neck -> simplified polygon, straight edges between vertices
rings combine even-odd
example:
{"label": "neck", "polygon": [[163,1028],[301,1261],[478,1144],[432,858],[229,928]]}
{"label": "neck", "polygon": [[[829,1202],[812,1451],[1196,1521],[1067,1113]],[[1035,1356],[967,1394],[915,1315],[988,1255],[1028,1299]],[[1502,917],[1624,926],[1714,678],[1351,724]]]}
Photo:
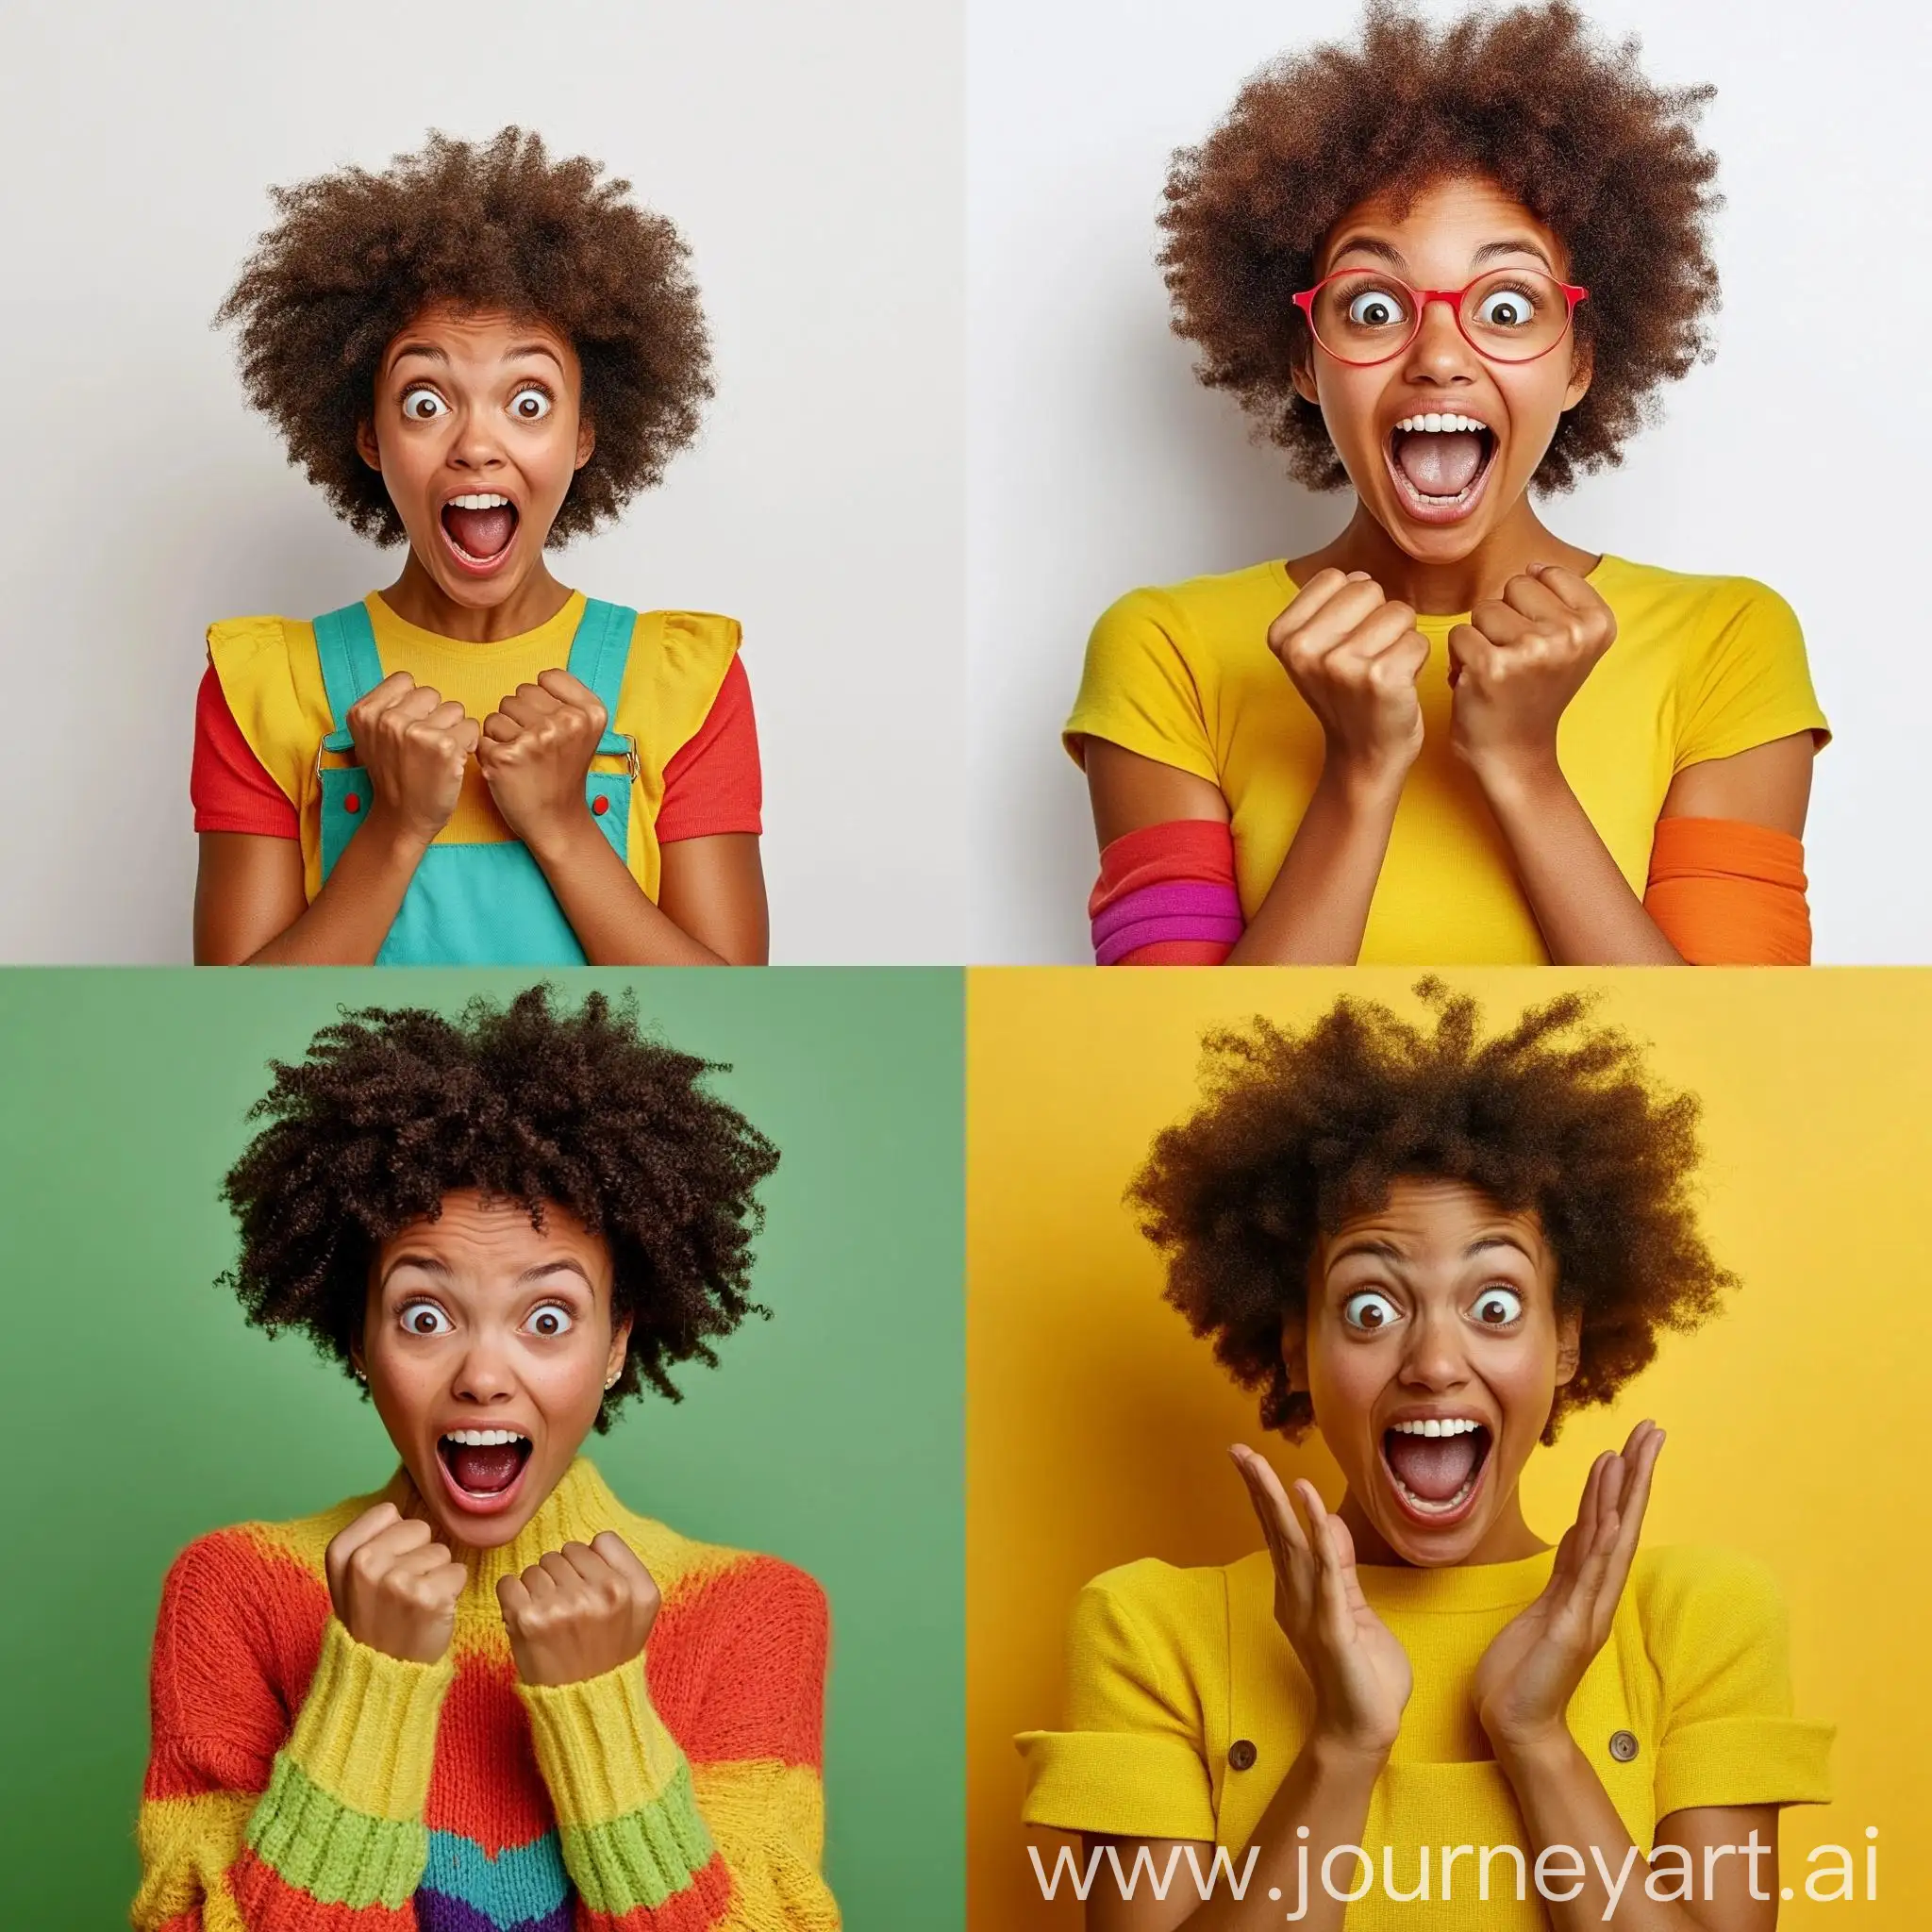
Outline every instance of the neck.
{"label": "neck", "polygon": [[395,615],[420,628],[461,642],[492,643],[537,628],[559,612],[574,592],[552,575],[541,555],[501,602],[484,608],[461,604],[451,597],[410,549],[399,579],[381,593]]}
{"label": "neck", "polygon": [[1289,563],[1289,573],[1298,586],[1324,568],[1366,572],[1390,599],[1407,604],[1424,615],[1459,614],[1499,595],[1508,580],[1536,563],[1555,563],[1585,575],[1601,558],[1556,538],[1536,515],[1524,494],[1496,528],[1491,531],[1466,557],[1444,560],[1418,559],[1403,550],[1359,501],[1347,527],[1324,548]]}
{"label": "neck", "polygon": [[[482,1548],[459,1543],[448,1536],[441,1539],[470,1574],[463,1592],[465,1598],[479,1598],[493,1606],[496,1583],[504,1576],[517,1574],[569,1541],[591,1542],[598,1532],[617,1527],[619,1506],[591,1462],[579,1455],[508,1542]],[[406,1466],[400,1466],[382,1493],[403,1515],[435,1523]]]}
{"label": "neck", "polygon": [[[1523,1515],[1519,1491],[1512,1490],[1505,1504],[1475,1546],[1451,1568],[1514,1562],[1541,1554],[1551,1546],[1529,1528]],[[1395,1549],[1375,1526],[1352,1491],[1345,1493],[1338,1511],[1353,1539],[1357,1564],[1423,1568]]]}

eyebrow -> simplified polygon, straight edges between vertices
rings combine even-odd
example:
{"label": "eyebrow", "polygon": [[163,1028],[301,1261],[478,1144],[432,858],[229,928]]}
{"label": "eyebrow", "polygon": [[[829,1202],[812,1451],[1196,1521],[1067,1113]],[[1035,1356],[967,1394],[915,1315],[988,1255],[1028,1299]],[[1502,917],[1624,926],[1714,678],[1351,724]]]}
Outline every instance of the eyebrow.
{"label": "eyebrow", "polygon": [[[1408,1254],[1394,1242],[1374,1237],[1363,1237],[1349,1241],[1329,1256],[1327,1266],[1331,1268],[1341,1259],[1359,1255],[1371,1256],[1400,1264],[1408,1260]],[[1515,1250],[1526,1259],[1532,1258],[1524,1243],[1513,1235],[1498,1232],[1479,1237],[1464,1249],[1462,1258],[1470,1259],[1490,1249],[1504,1247]]]}
{"label": "eyebrow", "polygon": [[[1479,266],[1513,253],[1533,255],[1554,276],[1555,268],[1544,249],[1532,239],[1524,237],[1490,242],[1479,246],[1472,256],[1472,266]],[[1374,237],[1351,237],[1330,253],[1330,264],[1349,252],[1367,253],[1386,261],[1395,268],[1406,272],[1407,265],[1402,252],[1393,244]]]}
{"label": "eyebrow", "polygon": [[[402,361],[412,357],[422,358],[448,366],[450,359],[448,353],[436,344],[428,342],[408,342],[396,349],[389,358],[389,369],[391,374]],[[551,346],[541,341],[533,341],[514,345],[506,351],[503,359],[507,361],[542,358],[550,360],[561,373],[563,366],[561,359]]]}
{"label": "eyebrow", "polygon": [[537,1265],[523,1272],[518,1278],[519,1285],[533,1283],[560,1273],[570,1273],[578,1276],[586,1288],[593,1290],[593,1286],[586,1269],[575,1258],[565,1257]]}

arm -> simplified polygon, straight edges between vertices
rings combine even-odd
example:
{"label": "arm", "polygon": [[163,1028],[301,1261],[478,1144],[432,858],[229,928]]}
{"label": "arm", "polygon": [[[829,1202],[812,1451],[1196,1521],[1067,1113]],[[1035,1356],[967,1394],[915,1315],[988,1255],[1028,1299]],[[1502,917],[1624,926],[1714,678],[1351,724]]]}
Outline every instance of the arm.
{"label": "arm", "polygon": [[[1557,730],[1562,712],[1614,640],[1616,620],[1585,579],[1556,567],[1540,567],[1507,584],[1502,599],[1481,605],[1451,636],[1456,749],[1474,773],[1503,835],[1554,964],[1682,964],[1685,958],[1629,887],[1557,761]],[[1802,733],[1740,754],[1690,767],[1674,778],[1660,816],[1702,817],[1752,824],[1801,835],[1810,785],[1811,738]]]}
{"label": "arm", "polygon": [[[360,1643],[334,1615],[325,1624],[316,1672],[291,1728],[251,1648],[247,1557],[220,1538],[193,1546],[175,1565],[164,1588],[152,1674],[153,1746],[137,1831],[143,1877],[131,1918],[143,1932],[180,1923],[239,1924],[253,1932],[308,1932],[323,1901],[335,1925],[390,1932],[415,1925],[411,1900],[427,1861],[427,1837],[423,1821],[438,1718],[454,1669],[447,1659],[407,1660]],[[418,1553],[414,1574],[434,1564]]]}
{"label": "arm", "polygon": [[[1324,759],[1315,791],[1272,888],[1224,964],[1354,964],[1359,949],[1407,774],[1421,747],[1422,720],[1415,681],[1428,652],[1409,607],[1389,602],[1366,575],[1325,571],[1313,576],[1270,629],[1269,645],[1324,729]],[[1228,820],[1225,800],[1208,781],[1095,739],[1088,740],[1086,760],[1097,834],[1103,847],[1126,831],[1179,819]]]}

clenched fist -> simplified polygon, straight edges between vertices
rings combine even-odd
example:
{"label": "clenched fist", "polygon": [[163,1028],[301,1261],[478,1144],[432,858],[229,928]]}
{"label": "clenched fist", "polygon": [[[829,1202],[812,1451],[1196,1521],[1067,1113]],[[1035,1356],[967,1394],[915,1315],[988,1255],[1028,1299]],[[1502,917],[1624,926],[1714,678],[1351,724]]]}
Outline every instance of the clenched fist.
{"label": "clenched fist", "polygon": [[1448,637],[1453,688],[1453,748],[1478,775],[1547,764],[1555,760],[1557,730],[1561,715],[1616,637],[1616,621],[1608,606],[1584,577],[1556,565],[1541,565],[1507,580],[1501,598],[1475,605],[1469,624],[1456,626]]}
{"label": "clenched fist", "polygon": [[519,1676],[531,1685],[557,1686],[597,1677],[630,1661],[642,1651],[661,1604],[658,1587],[641,1561],[614,1532],[601,1531],[589,1545],[572,1541],[517,1575],[499,1580],[497,1593]]}
{"label": "clenched fist", "polygon": [[405,837],[425,845],[440,833],[456,808],[468,758],[478,747],[479,728],[456,700],[444,701],[433,688],[418,686],[407,672],[392,673],[351,708],[347,720],[359,761],[369,774],[374,795],[370,820],[389,819]]}
{"label": "clenched fist", "polygon": [[443,1656],[452,1636],[456,1607],[468,1574],[422,1520],[405,1517],[387,1500],[365,1511],[332,1540],[325,1552],[325,1571],[335,1615],[357,1641],[402,1660],[432,1664]]}
{"label": "clenched fist", "polygon": [[1424,726],[1416,681],[1428,655],[1428,642],[1418,630],[1414,608],[1390,600],[1365,572],[1346,573],[1331,568],[1315,574],[1270,627],[1267,643],[1323,727],[1328,756],[1373,778],[1401,780],[1421,751]]}
{"label": "clenched fist", "polygon": [[541,674],[536,683],[520,685],[482,724],[477,763],[504,819],[521,841],[534,847],[582,820],[586,810],[585,786],[588,769],[608,721],[597,695],[566,671],[552,668]]}

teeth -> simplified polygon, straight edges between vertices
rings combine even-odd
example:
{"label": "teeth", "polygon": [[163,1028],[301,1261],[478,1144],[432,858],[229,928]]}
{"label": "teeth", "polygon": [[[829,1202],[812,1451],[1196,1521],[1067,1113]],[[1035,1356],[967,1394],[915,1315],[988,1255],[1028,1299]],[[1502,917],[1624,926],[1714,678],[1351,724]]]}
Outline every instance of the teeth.
{"label": "teeth", "polygon": [[1436,1419],[1432,1418],[1399,1422],[1391,1426],[1396,1432],[1431,1437],[1445,1437],[1473,1433],[1482,1426],[1476,1421],[1467,1418]]}
{"label": "teeth", "polygon": [[446,1433],[443,1440],[466,1446],[499,1446],[528,1440],[520,1432],[507,1429],[467,1429]]}
{"label": "teeth", "polygon": [[448,507],[456,507],[470,509],[484,509],[509,506],[509,499],[505,495],[491,493],[472,493],[458,496],[449,500]]}
{"label": "teeth", "polygon": [[1421,433],[1439,433],[1486,430],[1489,425],[1474,418],[1451,412],[1438,413],[1431,412],[1404,419],[1393,426],[1398,430]]}

